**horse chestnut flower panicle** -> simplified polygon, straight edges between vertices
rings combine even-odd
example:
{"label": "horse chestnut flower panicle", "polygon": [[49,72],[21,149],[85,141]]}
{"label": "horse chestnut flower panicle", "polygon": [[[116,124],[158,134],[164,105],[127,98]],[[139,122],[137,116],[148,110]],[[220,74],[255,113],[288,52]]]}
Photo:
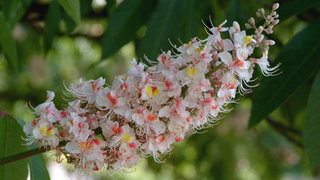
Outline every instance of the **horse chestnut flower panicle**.
{"label": "horse chestnut flower panicle", "polygon": [[[248,83],[252,81],[254,66],[258,65],[263,75],[268,76],[276,75],[279,65],[271,68],[268,61],[268,50],[273,41],[265,39],[262,33],[271,33],[274,25],[278,23],[276,10],[279,4],[275,4],[272,9],[271,13],[267,16],[259,10],[258,15],[265,18],[265,25],[257,27],[254,19],[250,18],[246,27],[254,29],[255,33],[250,35],[240,29],[240,25],[235,21],[231,27],[223,27],[226,21],[216,27],[209,28],[208,38],[202,40],[195,38],[179,47],[174,46],[174,53],[170,51],[164,52],[156,59],[160,62],[150,67],[133,59],[129,73],[116,77],[111,87],[105,84],[105,79],[101,77],[97,80],[81,81],[72,85],[67,89],[74,100],[68,103],[68,108],[60,110],[53,104],[54,92],[48,91],[47,101],[37,106],[33,111],[37,118],[24,126],[24,131],[27,135],[28,145],[33,143],[58,151],[57,156],[64,154],[70,163],[81,169],[96,170],[106,167],[110,169],[122,169],[134,166],[142,155],[151,155],[159,163],[171,149],[173,144],[184,139],[187,133],[193,133],[200,129],[213,125],[221,118],[221,113],[228,112],[227,105],[234,102],[237,92],[242,94],[250,92]],[[255,48],[261,48],[263,57],[251,57]],[[221,33],[229,33],[229,39],[222,39]]]}

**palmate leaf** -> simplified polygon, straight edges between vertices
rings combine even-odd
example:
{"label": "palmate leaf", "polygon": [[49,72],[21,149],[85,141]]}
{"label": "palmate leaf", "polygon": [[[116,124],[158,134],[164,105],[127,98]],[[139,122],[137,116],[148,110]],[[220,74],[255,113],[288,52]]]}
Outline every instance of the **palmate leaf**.
{"label": "palmate leaf", "polygon": [[137,31],[140,27],[147,23],[152,12],[156,5],[156,0],[126,0],[117,7],[111,16],[108,25],[107,30],[103,38],[103,58],[106,58],[118,51],[123,45],[134,39]]}
{"label": "palmate leaf", "polygon": [[307,27],[291,39],[285,46],[278,56],[276,61],[282,63],[281,69],[282,73],[278,76],[265,78],[262,81],[260,86],[255,89],[251,113],[251,117],[249,123],[249,127],[252,127],[259,123],[265,117],[279,106],[295,92],[305,84],[307,80],[311,78],[316,73],[320,66],[320,42],[318,36],[319,36],[320,22],[317,22]]}
{"label": "palmate leaf", "polygon": [[320,140],[319,142],[320,136],[320,83],[320,71],[319,71],[313,83],[312,89],[309,96],[309,99],[307,107],[307,120],[306,120],[303,132],[305,149],[308,156],[309,162],[311,168],[315,168],[320,166]]}

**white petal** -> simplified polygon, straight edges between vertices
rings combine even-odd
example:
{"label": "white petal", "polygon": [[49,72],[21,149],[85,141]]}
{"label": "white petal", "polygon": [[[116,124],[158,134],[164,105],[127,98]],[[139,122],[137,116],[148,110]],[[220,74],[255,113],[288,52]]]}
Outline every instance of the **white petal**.
{"label": "white petal", "polygon": [[43,137],[43,135],[41,133],[39,128],[34,128],[32,134],[33,132],[33,136],[37,139],[42,139]]}
{"label": "white petal", "polygon": [[159,112],[159,117],[168,117],[166,118],[170,117],[170,112],[171,110],[169,106],[164,106],[166,107],[161,108]]}
{"label": "white petal", "polygon": [[73,154],[77,154],[81,152],[81,147],[79,143],[75,142],[68,142],[65,147],[66,151],[68,151],[68,152]]}
{"label": "white petal", "polygon": [[218,54],[219,57],[222,61],[223,62],[229,66],[232,64],[232,57],[230,53],[226,51],[224,51]]}
{"label": "white petal", "polygon": [[234,46],[231,40],[229,39],[225,39],[227,40],[223,40],[224,47],[224,51],[231,51],[232,50]]}
{"label": "white petal", "polygon": [[31,125],[32,122],[28,123],[26,123],[23,128],[23,130],[25,134],[32,134],[33,129]]}

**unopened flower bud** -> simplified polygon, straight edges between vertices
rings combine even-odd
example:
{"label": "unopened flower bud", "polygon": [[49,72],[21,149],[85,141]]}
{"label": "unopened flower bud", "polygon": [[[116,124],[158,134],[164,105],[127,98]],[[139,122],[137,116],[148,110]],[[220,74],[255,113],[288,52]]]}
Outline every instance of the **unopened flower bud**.
{"label": "unopened flower bud", "polygon": [[273,23],[273,25],[277,25],[279,23],[279,19],[276,19]]}
{"label": "unopened flower bud", "polygon": [[255,25],[255,21],[253,17],[252,17],[251,18],[250,17],[248,21],[251,25]]}
{"label": "unopened flower bud", "polygon": [[263,38],[264,40],[264,35],[260,35],[257,39],[258,44],[259,43],[262,42]]}
{"label": "unopened flower bud", "polygon": [[274,5],[273,3],[272,9],[273,11],[279,8],[279,3],[275,3]]}
{"label": "unopened flower bud", "polygon": [[258,17],[262,17],[261,13],[259,11],[257,12],[256,13],[257,18]]}
{"label": "unopened flower bud", "polygon": [[259,26],[258,29],[258,33],[263,33],[261,32],[265,29],[261,26]]}
{"label": "unopened flower bud", "polygon": [[275,44],[275,41],[271,40],[267,40],[264,42],[268,45],[272,45],[271,46]]}
{"label": "unopened flower bud", "polygon": [[253,26],[248,23],[245,23],[245,27],[248,29],[251,29],[252,27]]}

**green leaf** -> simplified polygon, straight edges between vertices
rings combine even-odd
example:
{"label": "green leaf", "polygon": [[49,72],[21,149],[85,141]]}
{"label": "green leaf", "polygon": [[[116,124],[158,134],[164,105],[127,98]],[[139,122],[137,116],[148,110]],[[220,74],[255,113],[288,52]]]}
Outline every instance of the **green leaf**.
{"label": "green leaf", "polygon": [[[35,155],[37,156],[33,156],[28,160],[29,162],[30,174],[31,180],[49,180],[50,178],[43,158],[42,155]],[[35,148],[34,145],[32,149]]]}
{"label": "green leaf", "polygon": [[320,92],[320,71],[319,71],[313,83],[312,89],[310,93],[307,108],[307,118],[305,123],[303,132],[305,149],[308,157],[311,168],[314,168],[319,167],[320,163],[320,140],[319,142],[320,134]]}
{"label": "green leaf", "polygon": [[134,39],[137,31],[141,26],[147,23],[156,4],[154,0],[126,0],[117,7],[111,16],[109,21],[107,30],[103,38],[103,59],[113,54],[119,50],[123,45]]}
{"label": "green leaf", "polygon": [[3,11],[4,16],[7,22],[9,23],[10,27],[14,27],[14,26],[21,18],[24,14],[26,10],[29,6],[31,4],[32,0],[4,0],[3,3]]}
{"label": "green leaf", "polygon": [[315,7],[319,7],[320,5],[320,1],[318,0],[311,0],[307,1],[303,0],[293,0],[282,4],[281,5],[278,11],[279,15],[279,20],[282,21],[283,21],[291,17],[292,16],[297,15],[307,10],[308,9]]}
{"label": "green leaf", "polygon": [[2,49],[8,60],[8,64],[14,69],[17,71],[18,69],[18,65],[17,50],[15,42],[11,33],[12,31],[8,24],[5,21],[5,19],[3,13],[0,12],[0,27],[1,31],[0,36],[0,41]]}
{"label": "green leaf", "polygon": [[251,118],[249,122],[249,127],[252,127],[257,124],[270,113],[283,103],[286,100],[307,82],[320,67],[320,42],[318,36],[319,36],[320,22],[318,22],[310,25],[295,36],[287,43],[277,58],[277,62],[281,61],[282,64],[280,68],[282,72],[279,76],[264,78],[261,83],[261,86],[256,89],[253,98],[253,103],[251,113]]}
{"label": "green leaf", "polygon": [[171,49],[171,46],[168,41],[169,38],[172,42],[176,42],[179,38],[183,37],[183,26],[185,18],[187,5],[188,0],[160,0],[158,5],[147,26],[147,31],[140,43],[137,52],[139,56],[145,55],[152,60],[155,60],[156,56],[161,53],[161,50],[165,51]]}
{"label": "green leaf", "polygon": [[233,22],[236,21],[241,25],[245,23],[247,19],[247,16],[243,7],[243,4],[241,0],[231,0],[227,13],[227,24],[232,25]]}
{"label": "green leaf", "polygon": [[80,1],[78,0],[58,0],[59,3],[64,9],[71,18],[78,24],[79,24],[81,19],[80,12],[81,12],[80,9]]}
{"label": "green leaf", "polygon": [[83,17],[87,15],[91,10],[92,4],[92,0],[80,0],[80,5],[81,17]]}
{"label": "green leaf", "polygon": [[47,14],[45,22],[45,27],[44,46],[46,53],[50,48],[54,39],[57,34],[59,29],[59,25],[61,17],[61,13],[60,8],[57,2],[57,0],[53,0],[50,4]]}
{"label": "green leaf", "polygon": [[[183,41],[189,41],[190,39],[199,35],[199,27],[205,28],[203,24],[202,26],[201,19],[208,20],[209,9],[210,7],[209,1],[187,0],[187,8],[185,12],[185,22],[183,30],[183,36],[182,36],[179,38]],[[205,14],[206,14],[204,17],[202,16]]]}
{"label": "green leaf", "polygon": [[61,15],[62,13],[62,18],[64,21],[64,29],[62,29],[66,32],[64,33],[71,34],[72,34],[77,26],[77,25],[73,20],[66,12],[62,12]]}
{"label": "green leaf", "polygon": [[[37,156],[32,156],[32,157],[28,159],[28,163],[30,170],[30,174],[31,180],[49,180],[50,178],[42,155],[35,155]],[[25,121],[19,118],[15,118],[15,119],[22,128],[26,123]],[[37,148],[38,147],[33,144],[33,145],[29,146],[28,147],[29,150]]]}
{"label": "green leaf", "polygon": [[211,18],[214,20],[212,20],[215,24],[216,25],[220,24],[221,23],[225,20],[225,13],[224,8],[221,7],[220,2],[220,1],[213,0],[209,1],[211,2],[213,17]]}
{"label": "green leaf", "polygon": [[[20,137],[24,134],[21,127],[14,118],[11,117],[6,114],[2,114],[2,117],[0,117],[0,158],[15,154],[20,153],[27,150],[27,146],[22,145],[26,142]],[[25,159],[17,161],[8,164],[2,165],[0,167],[0,179],[7,180],[25,180],[27,177],[28,173],[27,162],[29,162]]]}

